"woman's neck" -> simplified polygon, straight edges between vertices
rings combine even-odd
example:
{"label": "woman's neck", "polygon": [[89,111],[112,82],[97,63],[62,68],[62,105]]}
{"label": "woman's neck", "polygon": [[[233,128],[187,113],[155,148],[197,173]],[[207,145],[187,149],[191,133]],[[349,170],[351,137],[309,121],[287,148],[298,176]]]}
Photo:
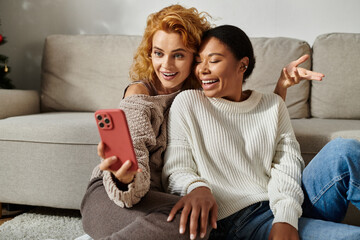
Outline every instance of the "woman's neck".
{"label": "woman's neck", "polygon": [[183,83],[178,85],[179,86],[176,86],[172,88],[167,88],[163,87],[163,85],[158,81],[156,81],[155,86],[156,89],[158,93],[158,95],[164,95],[171,94],[178,91],[182,89]]}
{"label": "woman's neck", "polygon": [[234,97],[234,95],[230,97],[231,96],[225,97],[223,97],[224,99],[235,102],[241,102],[247,100],[251,94],[251,92],[252,91],[248,90],[243,91],[241,90],[240,94],[236,94]]}
{"label": "woman's neck", "polygon": [[253,92],[250,90],[244,90],[246,91],[242,91],[240,99],[240,102],[243,101],[247,100],[251,94]]}

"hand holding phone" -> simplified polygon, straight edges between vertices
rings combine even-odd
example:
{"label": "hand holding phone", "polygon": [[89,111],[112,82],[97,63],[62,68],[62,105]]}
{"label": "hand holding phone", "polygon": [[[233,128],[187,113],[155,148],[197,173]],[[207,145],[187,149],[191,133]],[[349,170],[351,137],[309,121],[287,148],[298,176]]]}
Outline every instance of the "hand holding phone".
{"label": "hand holding phone", "polygon": [[125,161],[125,163],[116,171],[111,170],[112,165],[116,163],[118,160],[116,156],[111,157],[107,159],[104,155],[104,145],[101,141],[98,145],[98,154],[103,160],[100,164],[99,166],[100,170],[105,171],[110,171],[121,183],[128,184],[132,182],[137,172],[141,172],[141,169],[138,169],[136,172],[128,170],[130,169],[132,164],[130,160]]}
{"label": "hand holding phone", "polygon": [[[103,110],[99,110],[95,112],[95,117],[98,129],[103,146],[102,145],[104,156],[108,162],[105,164],[111,164],[109,167],[111,171],[116,172],[115,177],[120,167],[129,163],[125,162],[129,160],[131,162],[131,166],[127,171],[138,171],[138,165],[132,142],[131,136],[129,131],[125,114],[121,109],[105,109]],[[110,159],[108,158],[115,156],[115,159]],[[126,170],[126,166],[124,166]]]}

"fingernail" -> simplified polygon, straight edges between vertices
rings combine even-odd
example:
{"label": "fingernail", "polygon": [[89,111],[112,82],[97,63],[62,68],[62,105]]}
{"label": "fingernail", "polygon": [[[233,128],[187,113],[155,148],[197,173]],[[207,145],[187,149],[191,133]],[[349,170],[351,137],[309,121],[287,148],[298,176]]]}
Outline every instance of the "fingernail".
{"label": "fingernail", "polygon": [[182,234],[185,232],[183,227],[180,227],[179,231],[181,235]]}
{"label": "fingernail", "polygon": [[205,237],[205,233],[201,233],[200,236],[200,238],[204,238]]}
{"label": "fingernail", "polygon": [[190,237],[191,240],[194,240],[195,239],[195,235],[193,234],[191,234]]}
{"label": "fingernail", "polygon": [[117,158],[118,157],[114,156],[110,158],[113,160],[116,160]]}
{"label": "fingernail", "polygon": [[170,215],[167,219],[168,223],[169,222],[171,218],[170,219]]}

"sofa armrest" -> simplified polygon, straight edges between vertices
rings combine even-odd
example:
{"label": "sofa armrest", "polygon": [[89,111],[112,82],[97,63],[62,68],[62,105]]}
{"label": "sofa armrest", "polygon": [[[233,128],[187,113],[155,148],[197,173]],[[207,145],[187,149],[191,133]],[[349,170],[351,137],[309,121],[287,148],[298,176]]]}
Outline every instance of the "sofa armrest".
{"label": "sofa armrest", "polygon": [[34,90],[28,90],[0,89],[0,119],[3,119],[9,117],[23,115],[34,114],[40,112],[40,98],[38,92]]}

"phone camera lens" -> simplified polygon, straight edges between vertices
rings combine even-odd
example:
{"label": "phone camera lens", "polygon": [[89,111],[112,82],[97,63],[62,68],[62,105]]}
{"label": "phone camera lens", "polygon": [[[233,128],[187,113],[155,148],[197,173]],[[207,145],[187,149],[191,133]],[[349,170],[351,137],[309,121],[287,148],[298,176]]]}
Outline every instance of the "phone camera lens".
{"label": "phone camera lens", "polygon": [[100,121],[99,126],[100,128],[104,128],[105,124],[101,122]]}
{"label": "phone camera lens", "polygon": [[100,115],[98,115],[96,116],[98,120],[102,120],[102,116]]}
{"label": "phone camera lens", "polygon": [[107,118],[105,118],[104,121],[107,125],[108,124],[110,123],[110,120]]}

